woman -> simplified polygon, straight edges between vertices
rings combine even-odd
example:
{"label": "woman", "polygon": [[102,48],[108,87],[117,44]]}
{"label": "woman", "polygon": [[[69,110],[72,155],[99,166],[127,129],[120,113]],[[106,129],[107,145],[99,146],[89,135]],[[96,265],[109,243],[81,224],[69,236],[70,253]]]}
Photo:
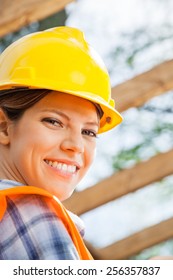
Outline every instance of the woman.
{"label": "woman", "polygon": [[92,163],[96,146],[96,135],[111,129],[122,121],[122,117],[114,108],[114,103],[110,95],[110,83],[107,71],[102,61],[85,40],[82,32],[77,29],[68,27],[59,27],[28,35],[20,39],[7,48],[0,56],[0,176],[0,219],[0,259],[92,259],[82,240],[83,226],[79,218],[65,209],[60,201],[67,199],[73,192],[76,186],[84,176]]}

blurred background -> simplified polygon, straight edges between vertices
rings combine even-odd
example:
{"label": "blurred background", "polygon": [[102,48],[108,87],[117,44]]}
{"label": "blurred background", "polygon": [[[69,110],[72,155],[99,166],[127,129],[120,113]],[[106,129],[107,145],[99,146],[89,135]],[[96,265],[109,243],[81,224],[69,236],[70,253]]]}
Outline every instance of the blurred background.
{"label": "blurred background", "polygon": [[[102,57],[109,71],[116,105],[118,110],[119,99],[122,95],[125,101],[129,91],[133,92],[135,88],[141,91],[139,99],[143,98],[143,90],[146,94],[149,82],[155,83],[160,89],[159,93],[150,95],[142,102],[136,105],[135,100],[126,108],[121,110],[124,120],[122,124],[110,132],[100,135],[97,140],[98,147],[94,163],[88,174],[77,187],[76,191],[82,194],[87,189],[99,189],[99,182],[104,181],[104,195],[113,189],[109,185],[109,178],[114,175],[124,176],[126,190],[87,210],[76,211],[81,217],[85,224],[85,237],[86,243],[96,259],[103,258],[147,259],[156,255],[173,255],[173,174],[173,161],[171,161],[173,144],[173,95],[171,81],[173,77],[173,67],[171,63],[173,56],[173,0],[90,0],[66,1],[50,1],[46,4],[39,1],[28,0],[22,1],[14,1],[12,6],[10,0],[0,0],[0,35],[0,52],[11,43],[25,34],[60,25],[66,25],[80,28],[85,34],[86,38]],[[116,176],[114,188],[117,192],[123,188],[123,183],[119,184]],[[97,199],[97,192],[90,192],[85,199]],[[155,175],[154,179],[148,180],[148,184],[143,183],[145,177],[150,177],[150,173]],[[139,83],[142,74],[148,72],[147,79]],[[34,17],[34,7],[38,3],[39,11]],[[140,181],[137,187],[132,187],[136,177]],[[80,197],[74,203],[79,204],[84,203]],[[71,203],[67,201],[67,206],[75,212]],[[157,68],[160,64],[162,70],[157,74]],[[24,17],[18,16],[20,9]],[[170,60],[170,65],[163,64]],[[130,88],[132,80],[134,88]],[[126,85],[125,93],[123,85]],[[139,172],[142,167],[143,173]],[[52,7],[49,13],[50,4]],[[128,190],[128,180],[130,185]],[[7,24],[11,21],[12,25]]]}

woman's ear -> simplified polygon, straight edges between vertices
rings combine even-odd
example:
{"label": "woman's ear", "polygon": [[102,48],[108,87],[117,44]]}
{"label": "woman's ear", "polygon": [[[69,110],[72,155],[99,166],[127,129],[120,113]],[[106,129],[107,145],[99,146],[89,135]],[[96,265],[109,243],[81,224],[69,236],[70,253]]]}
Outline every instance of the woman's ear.
{"label": "woman's ear", "polygon": [[0,144],[7,145],[8,145],[10,141],[9,136],[8,130],[9,130],[10,121],[2,109],[0,107]]}

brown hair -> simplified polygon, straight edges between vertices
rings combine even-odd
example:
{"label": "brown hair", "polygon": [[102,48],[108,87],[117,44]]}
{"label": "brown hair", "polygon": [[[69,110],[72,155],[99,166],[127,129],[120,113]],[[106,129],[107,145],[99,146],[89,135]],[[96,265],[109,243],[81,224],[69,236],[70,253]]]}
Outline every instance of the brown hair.
{"label": "brown hair", "polygon": [[[43,98],[49,93],[51,92],[51,90],[43,89],[36,89],[22,88],[17,88],[4,90],[0,90],[0,106],[9,119],[13,121],[16,121],[20,119],[25,111],[31,107]],[[92,103],[95,105],[98,116],[101,120],[102,115],[103,117],[103,112],[100,106],[100,105]]]}
{"label": "brown hair", "polygon": [[1,90],[0,93],[0,106],[10,120],[19,120],[22,116],[26,109],[30,108],[32,106],[44,97],[51,91],[46,89],[38,89],[18,88],[14,88],[16,89]]}

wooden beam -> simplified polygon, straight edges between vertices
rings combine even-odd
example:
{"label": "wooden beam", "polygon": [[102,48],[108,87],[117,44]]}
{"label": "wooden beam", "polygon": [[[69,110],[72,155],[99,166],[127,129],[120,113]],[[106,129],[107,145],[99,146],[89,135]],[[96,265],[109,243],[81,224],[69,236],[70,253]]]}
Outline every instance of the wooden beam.
{"label": "wooden beam", "polygon": [[155,67],[150,70],[135,77],[112,88],[112,96],[115,100],[116,109],[122,112],[132,107],[137,107],[141,106],[152,98],[161,94],[165,93],[173,88],[173,60],[169,60]]}
{"label": "wooden beam", "polygon": [[109,246],[106,247],[101,249],[97,249],[97,258],[106,260],[123,259],[127,259],[130,257],[139,253],[143,250],[150,247],[172,238],[173,236],[173,218],[169,219],[151,227],[145,229],[124,239],[114,243]]}
{"label": "wooden beam", "polygon": [[168,151],[170,152],[162,153],[156,156],[145,162],[142,162],[133,167],[114,174],[111,176],[103,180],[95,185],[84,190],[79,192],[75,192],[69,199],[64,202],[64,205],[70,210],[75,213],[79,215],[111,201],[126,194],[133,192],[156,181],[160,180],[166,176],[173,174],[173,150]]}
{"label": "wooden beam", "polygon": [[8,0],[0,0],[0,37],[2,37],[7,34],[11,32],[13,32],[31,23],[45,18],[65,8],[65,6],[69,3],[73,1],[74,0],[43,0],[45,1],[39,0],[12,0],[14,1]]}

